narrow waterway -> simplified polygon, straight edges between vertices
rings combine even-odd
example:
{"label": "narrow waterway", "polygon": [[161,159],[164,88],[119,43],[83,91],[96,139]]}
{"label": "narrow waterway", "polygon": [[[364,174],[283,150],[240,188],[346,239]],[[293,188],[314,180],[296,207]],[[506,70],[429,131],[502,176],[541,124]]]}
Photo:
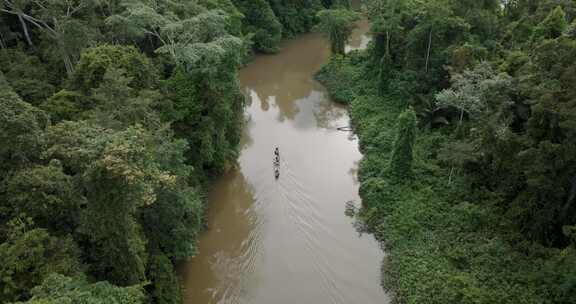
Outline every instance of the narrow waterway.
{"label": "narrow waterway", "polygon": [[[238,168],[224,176],[215,184],[209,198],[208,222],[209,228],[200,238],[200,253],[181,268],[186,303],[248,303],[257,304],[280,303],[387,303],[388,299],[380,286],[380,265],[383,253],[371,235],[359,235],[353,225],[353,220],[345,215],[345,203],[351,201],[360,204],[356,174],[361,157],[356,136],[336,129],[350,124],[346,108],[333,103],[322,86],[313,79],[313,74],[329,59],[329,49],[326,40],[320,34],[312,33],[284,43],[280,54],[259,56],[240,72],[241,85],[247,97],[246,115],[247,119]],[[353,35],[347,50],[363,48],[368,42],[368,23],[359,21],[359,27]],[[276,181],[274,177],[274,147],[280,147],[280,177]]]}

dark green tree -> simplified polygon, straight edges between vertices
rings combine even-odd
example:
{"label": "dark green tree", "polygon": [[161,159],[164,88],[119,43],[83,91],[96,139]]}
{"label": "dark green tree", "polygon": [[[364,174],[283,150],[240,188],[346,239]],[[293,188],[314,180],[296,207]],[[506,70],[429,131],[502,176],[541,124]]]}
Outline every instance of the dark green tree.
{"label": "dark green tree", "polygon": [[320,0],[285,1],[279,0],[268,0],[272,9],[273,9],[275,15],[282,25],[282,31],[283,37],[288,37],[305,32],[310,31],[316,22],[316,13],[320,10],[324,8]]}
{"label": "dark green tree", "polygon": [[58,234],[69,233],[73,233],[78,223],[78,217],[80,208],[85,202],[82,196],[77,193],[71,176],[65,174],[59,161],[55,160],[46,166],[37,166],[21,170],[17,172],[6,181],[6,200],[9,208],[14,216],[25,214],[33,219],[36,225]]}
{"label": "dark green tree", "polygon": [[176,70],[172,76],[166,83],[165,89],[174,106],[174,111],[171,111],[169,121],[174,121],[173,125],[176,136],[187,140],[191,148],[188,154],[189,161],[195,168],[206,169],[210,172],[220,171],[229,165],[229,161],[235,158],[237,152],[236,148],[239,142],[242,119],[241,110],[244,104],[243,97],[240,92],[235,67],[239,63],[234,57],[230,57],[221,63],[220,70],[198,70],[193,73],[189,73],[180,68]]}
{"label": "dark green tree", "polygon": [[75,245],[69,237],[58,238],[50,235],[46,229],[35,228],[30,218],[18,217],[10,221],[7,225],[8,232],[5,241],[0,244],[0,281],[2,285],[0,292],[0,300],[4,302],[15,301],[27,298],[31,289],[42,282],[50,273],[55,272],[67,275],[75,275],[81,270],[79,259],[79,252]]}
{"label": "dark green tree", "polygon": [[152,290],[151,295],[155,303],[174,304],[178,304],[182,303],[182,293],[179,280],[175,274],[173,265],[169,258],[162,254],[152,254],[149,263],[148,277],[152,282]]}
{"label": "dark green tree", "polygon": [[4,49],[0,50],[0,69],[4,74],[8,82],[15,92],[25,101],[37,106],[53,94],[55,89],[53,83],[58,81],[51,76],[46,67],[37,56],[26,54],[23,49]]}
{"label": "dark green tree", "polygon": [[233,0],[235,4],[245,17],[244,22],[244,32],[253,33],[253,41],[255,50],[266,53],[272,53],[278,51],[278,46],[282,37],[282,25],[278,20],[269,4],[268,0]]}

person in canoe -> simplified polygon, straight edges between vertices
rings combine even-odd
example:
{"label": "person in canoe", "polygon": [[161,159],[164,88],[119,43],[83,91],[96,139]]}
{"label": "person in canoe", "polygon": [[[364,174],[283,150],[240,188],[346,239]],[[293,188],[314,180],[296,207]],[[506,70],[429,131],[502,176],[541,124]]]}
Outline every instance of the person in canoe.
{"label": "person in canoe", "polygon": [[280,164],[280,160],[279,149],[277,146],[274,151],[274,162],[275,166],[279,166]]}
{"label": "person in canoe", "polygon": [[274,151],[274,164],[275,168],[274,169],[274,173],[275,179],[278,179],[280,175],[280,171],[279,165],[280,167],[280,160],[279,149],[277,146]]}

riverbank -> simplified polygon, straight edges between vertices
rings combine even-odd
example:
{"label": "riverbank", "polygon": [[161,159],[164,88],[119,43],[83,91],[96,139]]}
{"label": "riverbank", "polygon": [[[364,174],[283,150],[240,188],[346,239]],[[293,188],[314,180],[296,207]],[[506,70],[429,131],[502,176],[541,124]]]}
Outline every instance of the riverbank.
{"label": "riverbank", "polygon": [[408,97],[400,92],[403,83],[392,81],[385,92],[378,93],[373,70],[366,54],[355,52],[344,58],[334,58],[317,76],[327,87],[336,100],[350,105],[350,113],[363,155],[358,176],[363,207],[358,217],[386,248],[387,258],[382,264],[383,287],[394,295],[394,303],[564,303],[558,286],[563,286],[570,290],[570,278],[567,272],[558,271],[560,263],[564,258],[560,251],[525,242],[519,232],[504,218],[494,202],[499,199],[487,191],[474,186],[473,180],[463,173],[455,175],[449,185],[450,170],[438,158],[443,143],[451,141],[450,130],[419,130],[414,152],[414,172],[412,180],[401,182],[386,174],[396,132],[395,127],[398,114],[406,108]]}

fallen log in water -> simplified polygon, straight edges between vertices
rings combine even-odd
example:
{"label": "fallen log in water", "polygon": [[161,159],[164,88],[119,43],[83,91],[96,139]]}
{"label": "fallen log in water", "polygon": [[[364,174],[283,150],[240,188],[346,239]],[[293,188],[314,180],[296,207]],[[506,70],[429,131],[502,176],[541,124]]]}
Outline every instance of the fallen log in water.
{"label": "fallen log in water", "polygon": [[342,131],[347,131],[345,132],[353,131],[353,128],[349,126],[344,126],[346,127],[338,127],[337,130]]}

